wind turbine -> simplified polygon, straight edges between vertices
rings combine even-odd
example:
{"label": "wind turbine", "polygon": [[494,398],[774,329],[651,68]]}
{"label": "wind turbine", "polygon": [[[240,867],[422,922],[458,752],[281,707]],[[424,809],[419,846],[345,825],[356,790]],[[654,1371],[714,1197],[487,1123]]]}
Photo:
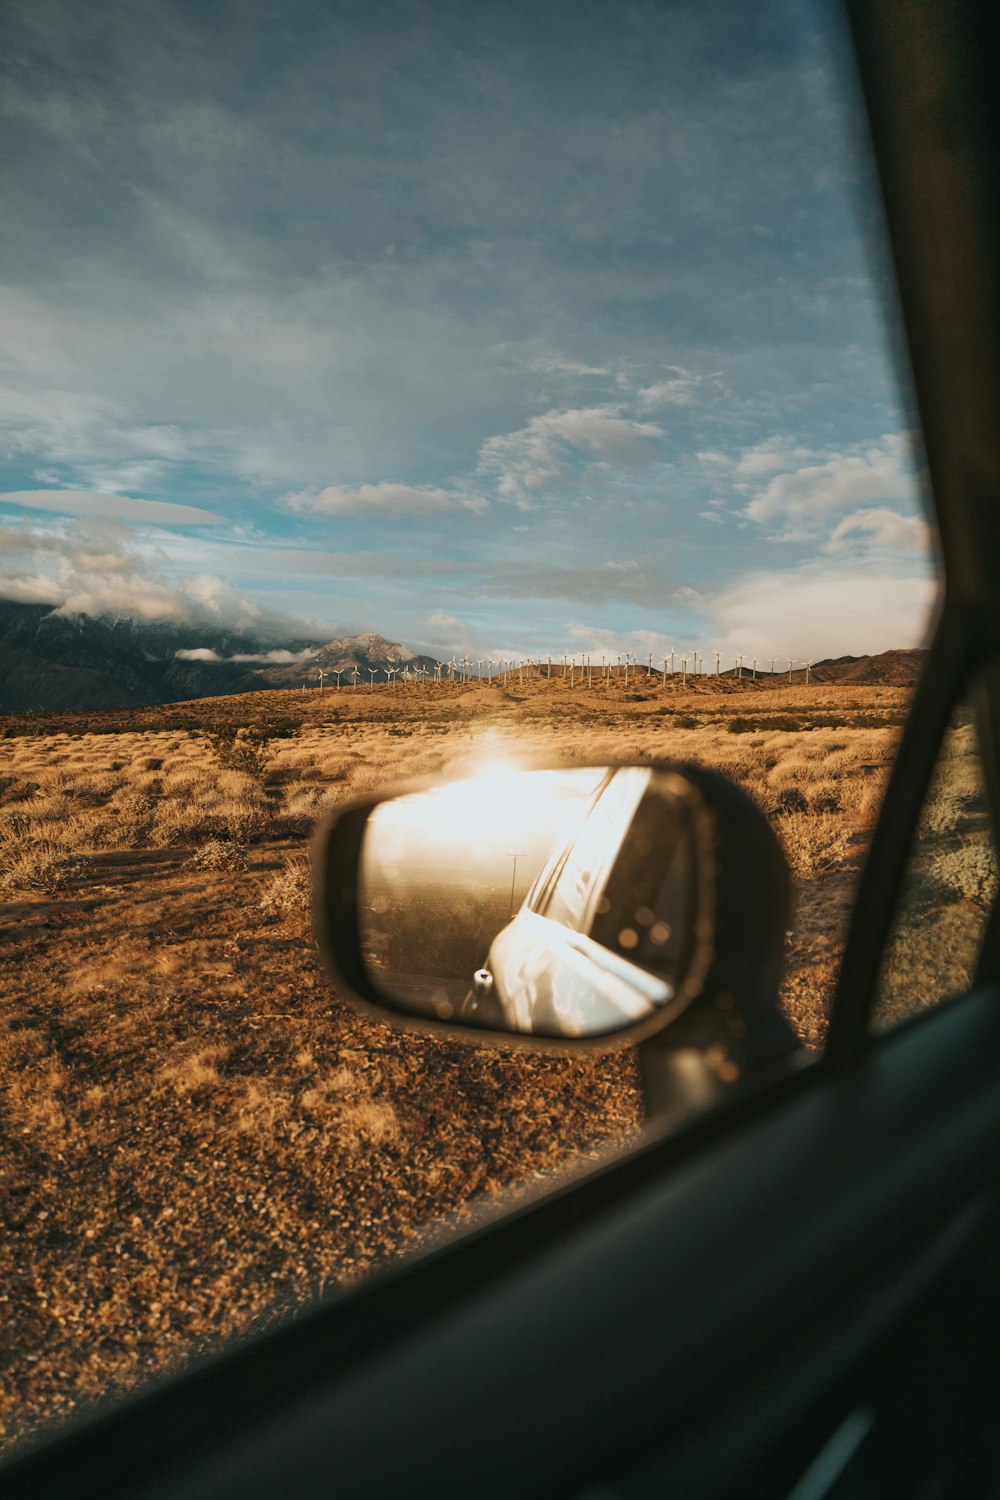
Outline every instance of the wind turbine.
{"label": "wind turbine", "polygon": [[788,675],[789,685],[792,681],[792,673],[793,661],[791,658],[787,658],[788,671]]}
{"label": "wind turbine", "polygon": [[756,681],[757,658],[753,656],[752,661],[752,680]]}
{"label": "wind turbine", "polygon": [[361,675],[356,663],[349,675],[353,676],[355,689],[356,688]]}
{"label": "wind turbine", "polygon": [[715,675],[718,677],[720,673],[721,654],[718,650],[714,651],[715,663]]}
{"label": "wind turbine", "polygon": [[370,691],[373,691],[375,676],[379,669],[369,667],[368,670],[371,678]]}
{"label": "wind turbine", "polygon": [[812,663],[812,659],[806,661],[805,665],[806,673],[805,681],[807,686],[810,681],[810,672]]}
{"label": "wind turbine", "polygon": [[324,686],[324,680],[328,670],[321,667],[316,671],[319,679],[320,689],[322,690]]}

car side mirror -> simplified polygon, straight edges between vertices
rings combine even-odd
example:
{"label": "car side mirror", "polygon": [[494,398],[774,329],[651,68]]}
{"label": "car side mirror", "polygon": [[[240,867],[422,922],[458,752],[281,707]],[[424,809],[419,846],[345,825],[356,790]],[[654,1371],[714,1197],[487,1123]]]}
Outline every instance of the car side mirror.
{"label": "car side mirror", "polygon": [[495,772],[364,800],[341,808],[317,830],[313,850],[315,934],[328,974],[344,998],[381,1021],[477,1040],[523,1045],[609,1049],[657,1037],[658,1045],[720,1049],[724,1057],[796,1047],[777,1002],[789,901],[788,867],[766,818],[749,798],[725,778],[701,768],[663,763]]}

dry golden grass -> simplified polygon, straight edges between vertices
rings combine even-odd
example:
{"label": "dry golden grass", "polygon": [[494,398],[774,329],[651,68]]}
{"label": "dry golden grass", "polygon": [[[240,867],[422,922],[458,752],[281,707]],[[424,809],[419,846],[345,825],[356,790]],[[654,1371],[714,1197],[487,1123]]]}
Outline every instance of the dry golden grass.
{"label": "dry golden grass", "polygon": [[[345,1005],[321,977],[309,933],[304,845],[314,819],[344,799],[407,779],[473,771],[485,759],[598,761],[673,757],[716,767],[740,781],[774,820],[796,874],[797,897],[784,1004],[805,1043],[820,1043],[844,920],[906,701],[900,690],[706,687],[584,691],[557,680],[510,687],[446,684],[396,690],[261,694],[132,713],[9,721],[0,749],[0,932],[4,956],[4,1003],[0,1017],[0,1107],[6,1142],[0,1197],[7,1233],[0,1247],[0,1313],[7,1363],[0,1413],[11,1442],[102,1391],[119,1391],[344,1285],[416,1245],[440,1222],[621,1147],[640,1126],[634,1059],[515,1054],[418,1038],[366,1021]],[[266,727],[281,720],[260,776],[222,767],[207,735],[222,723]],[[941,879],[973,881],[948,865]]]}

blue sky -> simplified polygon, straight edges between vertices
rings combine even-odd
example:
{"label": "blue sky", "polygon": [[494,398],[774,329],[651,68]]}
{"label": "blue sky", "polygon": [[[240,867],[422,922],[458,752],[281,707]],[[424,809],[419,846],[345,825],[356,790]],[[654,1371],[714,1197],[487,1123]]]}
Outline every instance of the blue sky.
{"label": "blue sky", "polygon": [[3,352],[0,356],[0,596],[290,630],[375,630],[436,654],[707,650],[812,658],[915,644],[923,638],[935,568],[886,327],[888,281],[835,11],[799,0],[643,4],[251,3],[57,4],[33,0],[3,8]]}

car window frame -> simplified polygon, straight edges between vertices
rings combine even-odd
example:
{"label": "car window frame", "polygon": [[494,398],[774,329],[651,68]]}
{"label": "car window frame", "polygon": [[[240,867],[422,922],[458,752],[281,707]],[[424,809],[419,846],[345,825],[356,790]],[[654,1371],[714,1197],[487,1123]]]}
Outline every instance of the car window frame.
{"label": "car window frame", "polygon": [[[115,1438],[124,1428],[132,1435],[131,1464],[163,1450],[177,1430],[195,1434],[245,1421],[248,1407],[302,1388],[331,1365],[369,1355],[404,1330],[457,1305],[492,1276],[507,1275],[555,1237],[578,1232],[582,1221],[621,1207],[639,1185],[778,1108],[827,1070],[847,1071],[858,1064],[869,1046],[891,1044],[895,1031],[874,1042],[867,1029],[875,982],[916,821],[953,707],[978,668],[988,668],[978,690],[987,740],[983,767],[996,829],[1000,792],[997,755],[1000,696],[994,662],[1000,646],[1000,598],[992,600],[974,555],[997,536],[983,499],[957,484],[946,440],[948,400],[936,405],[940,383],[929,371],[935,352],[913,312],[913,292],[925,275],[906,247],[911,217],[884,141],[892,139],[892,84],[886,83],[880,57],[893,24],[892,4],[848,0],[875,135],[897,274],[908,320],[913,363],[944,545],[945,593],[927,664],[914,699],[855,901],[823,1056],[815,1068],[782,1067],[759,1087],[601,1167],[488,1225],[475,1227],[413,1262],[279,1328],[127,1399],[104,1416],[72,1423],[40,1444],[48,1456],[63,1457],[114,1482]],[[1000,975],[1000,922],[996,905],[989,920],[977,980]],[[941,1013],[936,1009],[911,1024],[930,1026]],[[211,1388],[215,1402],[210,1415],[204,1393]],[[897,64],[906,47],[889,48]],[[15,1466],[0,1465],[0,1479]],[[991,243],[987,226],[979,237]]]}

